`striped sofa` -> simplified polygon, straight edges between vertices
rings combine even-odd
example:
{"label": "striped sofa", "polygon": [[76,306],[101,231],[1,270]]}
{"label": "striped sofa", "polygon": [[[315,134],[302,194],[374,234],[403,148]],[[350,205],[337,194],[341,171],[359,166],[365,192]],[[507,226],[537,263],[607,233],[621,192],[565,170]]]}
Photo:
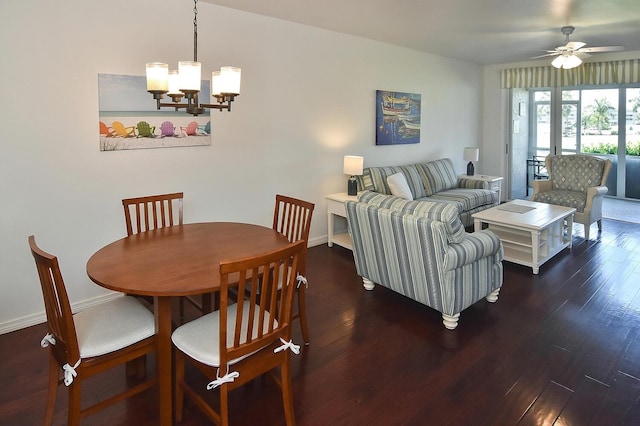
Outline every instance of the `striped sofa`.
{"label": "striped sofa", "polygon": [[496,302],[502,284],[503,276],[502,262],[503,258],[502,244],[496,235],[488,230],[471,233],[466,232],[453,205],[447,203],[423,201],[412,201],[364,190],[359,196],[359,201],[346,201],[348,227],[353,243],[353,251],[357,272],[362,277],[366,290],[372,290],[376,283],[441,312],[445,328],[456,329],[461,311],[484,297],[490,302]]}
{"label": "striped sofa", "polygon": [[368,190],[392,196],[393,192],[386,178],[400,172],[405,177],[413,200],[425,200],[453,204],[456,208],[460,219],[465,227],[473,225],[472,214],[498,205],[500,201],[497,192],[489,190],[487,182],[457,176],[453,163],[450,158],[445,158],[428,162],[404,166],[370,167],[363,169],[363,175],[358,176],[358,191]]}

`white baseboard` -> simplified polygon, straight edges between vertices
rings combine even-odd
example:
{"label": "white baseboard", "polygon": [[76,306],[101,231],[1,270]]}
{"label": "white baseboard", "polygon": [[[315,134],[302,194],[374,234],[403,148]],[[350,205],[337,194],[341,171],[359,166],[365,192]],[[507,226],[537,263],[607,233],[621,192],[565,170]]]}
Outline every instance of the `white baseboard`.
{"label": "white baseboard", "polygon": [[308,241],[308,247],[312,247],[320,245],[325,244],[328,242],[328,234],[324,236],[318,237],[311,239],[311,237]]}
{"label": "white baseboard", "polygon": [[[0,323],[0,335],[46,322],[46,315],[44,311],[2,323]],[[114,299],[118,297],[123,297],[122,293],[116,293],[114,292],[83,301],[73,304],[71,308],[74,313],[106,302]]]}

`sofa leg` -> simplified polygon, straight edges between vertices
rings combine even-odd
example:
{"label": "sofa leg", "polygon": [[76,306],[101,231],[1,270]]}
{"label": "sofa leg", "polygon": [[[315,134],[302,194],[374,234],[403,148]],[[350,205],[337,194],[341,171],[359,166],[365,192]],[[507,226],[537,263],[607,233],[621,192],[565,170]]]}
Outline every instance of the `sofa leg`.
{"label": "sofa leg", "polygon": [[602,231],[602,219],[601,219],[597,221],[597,223],[599,231]]}
{"label": "sofa leg", "polygon": [[363,279],[363,285],[366,290],[373,290],[375,286],[375,283],[374,283],[370,280],[364,277],[362,277]]}
{"label": "sofa leg", "polygon": [[486,300],[491,303],[495,303],[497,301],[500,288],[499,288],[495,290],[488,295],[486,296]]}
{"label": "sofa leg", "polygon": [[444,325],[446,329],[452,330],[456,328],[458,324],[459,316],[460,318],[460,313],[459,313],[452,315],[444,314],[443,312],[442,316]]}
{"label": "sofa leg", "polygon": [[585,240],[589,240],[590,228],[590,224],[585,224],[584,227]]}

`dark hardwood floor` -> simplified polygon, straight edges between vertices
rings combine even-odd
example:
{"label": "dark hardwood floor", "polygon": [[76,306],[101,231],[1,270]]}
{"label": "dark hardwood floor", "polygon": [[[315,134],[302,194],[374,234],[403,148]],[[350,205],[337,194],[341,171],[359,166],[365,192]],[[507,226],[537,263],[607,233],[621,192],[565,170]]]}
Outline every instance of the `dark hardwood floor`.
{"label": "dark hardwood floor", "polygon": [[[566,250],[541,268],[540,275],[532,275],[531,269],[504,262],[504,283],[498,300],[494,305],[483,300],[462,312],[458,328],[450,332],[443,327],[440,313],[380,287],[367,292],[355,272],[351,252],[339,247],[320,246],[309,249],[308,282],[308,312],[312,344],[293,357],[293,377],[296,418],[299,425],[554,425],[640,425],[640,225],[605,219],[602,235],[592,230],[592,240],[584,241],[581,227],[576,225],[572,251]],[[47,378],[47,351],[38,344],[45,333],[44,324],[0,336],[0,425],[41,425],[44,414]],[[231,393],[232,424],[273,425],[285,424],[279,392],[271,380],[257,380]],[[85,425],[156,425],[157,397],[155,389],[90,417]],[[126,383],[123,370],[96,379],[84,396],[91,400]],[[182,425],[206,425],[206,419],[193,404],[187,401]],[[66,423],[66,391],[60,388],[54,424]],[[293,341],[301,342],[300,328],[296,322]],[[190,380],[203,382],[197,373],[190,371]],[[149,360],[149,373],[154,374],[154,359]]]}

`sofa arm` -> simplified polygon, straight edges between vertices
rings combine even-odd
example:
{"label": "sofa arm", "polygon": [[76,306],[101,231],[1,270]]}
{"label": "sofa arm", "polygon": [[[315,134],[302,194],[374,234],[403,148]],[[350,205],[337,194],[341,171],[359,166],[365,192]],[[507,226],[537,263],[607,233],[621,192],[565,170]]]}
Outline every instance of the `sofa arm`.
{"label": "sofa arm", "polygon": [[550,191],[553,189],[553,185],[551,180],[534,180],[530,183],[532,184],[533,192],[531,199],[532,200],[533,200],[536,194],[544,192]]}
{"label": "sofa arm", "polygon": [[470,179],[462,177],[458,177],[458,188],[469,189],[489,189],[489,183],[483,180],[474,179]]}
{"label": "sofa arm", "polygon": [[503,250],[501,242],[496,234],[488,229],[467,234],[461,243],[449,244],[444,259],[444,266],[446,270],[453,270],[462,266],[473,263],[483,258],[498,255],[496,262],[503,261]]}

